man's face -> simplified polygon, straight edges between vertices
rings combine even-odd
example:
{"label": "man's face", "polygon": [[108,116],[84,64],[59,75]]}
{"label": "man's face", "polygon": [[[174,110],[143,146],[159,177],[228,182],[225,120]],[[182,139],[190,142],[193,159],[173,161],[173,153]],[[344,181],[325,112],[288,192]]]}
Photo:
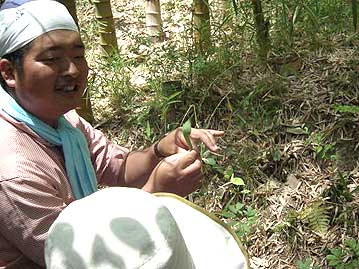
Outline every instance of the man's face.
{"label": "man's face", "polygon": [[42,35],[34,40],[30,49],[25,55],[23,61],[23,70],[20,74],[15,71],[15,93],[18,103],[25,109],[45,122],[53,126],[56,125],[58,117],[79,105],[81,97],[86,86],[88,71],[88,66],[84,54],[84,46],[77,32],[65,30],[54,30]]}

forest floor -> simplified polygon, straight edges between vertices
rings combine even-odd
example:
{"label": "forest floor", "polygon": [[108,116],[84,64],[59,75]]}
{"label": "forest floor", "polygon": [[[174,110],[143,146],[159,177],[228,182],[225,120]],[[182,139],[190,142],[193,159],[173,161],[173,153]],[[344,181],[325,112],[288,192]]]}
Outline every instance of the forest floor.
{"label": "forest floor", "polygon": [[[328,257],[336,247],[343,251],[337,255],[343,264],[359,258],[348,244],[349,239],[359,240],[359,164],[359,68],[358,37],[341,33],[325,38],[316,36],[316,40],[304,40],[309,37],[301,32],[303,40],[296,43],[290,51],[282,54],[272,53],[265,64],[258,60],[249,42],[254,37],[244,37],[229,26],[225,29],[218,27],[216,36],[219,49],[224,43],[226,50],[218,51],[213,60],[202,63],[194,60],[189,64],[190,53],[187,36],[191,18],[190,1],[162,1],[162,15],[166,40],[161,43],[150,43],[146,33],[144,0],[129,1],[111,1],[121,56],[106,64],[100,53],[93,6],[86,2],[79,4],[80,24],[88,52],[87,57],[91,67],[90,78],[91,99],[96,119],[96,125],[109,135],[112,141],[131,148],[140,148],[149,144],[173,127],[179,126],[193,108],[196,126],[222,129],[226,131],[225,137],[219,141],[221,151],[219,156],[205,156],[207,162],[205,174],[207,179],[202,189],[191,196],[194,201],[229,223],[241,238],[248,252],[252,269],[267,268],[281,269],[288,268],[355,268],[351,267],[330,267]],[[165,81],[182,81],[185,94],[157,99]],[[218,33],[223,30],[229,32],[225,41]],[[213,16],[213,24],[220,23],[220,16]],[[195,72],[190,73],[191,64]]]}

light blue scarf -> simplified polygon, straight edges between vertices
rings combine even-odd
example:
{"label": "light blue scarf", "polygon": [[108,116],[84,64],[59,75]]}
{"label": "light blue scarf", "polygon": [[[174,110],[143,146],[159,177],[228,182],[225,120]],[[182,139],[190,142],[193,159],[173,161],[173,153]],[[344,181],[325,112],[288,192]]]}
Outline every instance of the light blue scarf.
{"label": "light blue scarf", "polygon": [[1,109],[5,111],[10,116],[19,121],[24,123],[41,137],[51,144],[62,147],[65,159],[65,164],[66,170],[75,198],[79,199],[97,191],[96,175],[90,158],[90,155],[86,139],[84,135],[79,129],[75,128],[62,116],[58,119],[58,125],[57,129],[50,126],[24,110],[18,103],[3,90],[0,85],[0,97],[2,105],[0,104]]}

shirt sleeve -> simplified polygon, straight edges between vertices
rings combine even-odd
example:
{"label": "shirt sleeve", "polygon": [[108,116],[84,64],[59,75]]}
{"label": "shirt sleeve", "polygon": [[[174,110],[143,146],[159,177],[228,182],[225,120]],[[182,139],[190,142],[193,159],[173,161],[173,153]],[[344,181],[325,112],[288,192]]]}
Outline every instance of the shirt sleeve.
{"label": "shirt sleeve", "polygon": [[48,183],[45,178],[38,179],[36,178],[15,178],[7,180],[2,180],[0,187],[0,212],[1,216],[0,221],[0,227],[2,235],[17,248],[28,258],[41,266],[45,266],[44,255],[44,244],[49,228],[56,218],[66,205],[63,199],[59,195],[55,187]]}
{"label": "shirt sleeve", "polygon": [[66,114],[66,118],[70,121],[72,125],[80,129],[84,134],[87,140],[92,162],[94,166],[98,182],[98,183],[109,186],[125,186],[124,176],[125,162],[129,151],[127,148],[111,143],[102,132],[94,128],[85,120],[79,116],[74,110]]}

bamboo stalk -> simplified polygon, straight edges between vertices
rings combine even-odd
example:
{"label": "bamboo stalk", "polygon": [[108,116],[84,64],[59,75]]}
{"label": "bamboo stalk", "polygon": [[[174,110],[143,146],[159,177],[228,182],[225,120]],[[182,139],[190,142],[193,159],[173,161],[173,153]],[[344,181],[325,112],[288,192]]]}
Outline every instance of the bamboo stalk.
{"label": "bamboo stalk", "polygon": [[164,36],[162,28],[162,22],[160,4],[160,0],[146,0],[146,27],[149,35],[155,42],[162,41],[164,40]]}
{"label": "bamboo stalk", "polygon": [[87,88],[82,96],[80,105],[77,109],[76,107],[76,112],[83,118],[87,121],[91,123],[95,122],[94,121],[94,118],[90,97],[89,89]]}
{"label": "bamboo stalk", "polygon": [[257,40],[259,47],[259,53],[260,57],[265,58],[266,58],[270,47],[269,32],[269,21],[265,21],[264,14],[262,8],[262,4],[261,0],[252,0],[253,13],[255,22]]}
{"label": "bamboo stalk", "polygon": [[211,45],[210,22],[210,17],[208,0],[193,0],[193,9],[192,13],[193,17],[194,33],[194,41],[197,52],[204,53]]}
{"label": "bamboo stalk", "polygon": [[115,52],[118,52],[118,48],[116,34],[114,25],[114,21],[112,12],[110,0],[94,0],[93,2],[95,6],[96,16],[99,23],[100,44],[103,50],[104,55],[110,55]]}

